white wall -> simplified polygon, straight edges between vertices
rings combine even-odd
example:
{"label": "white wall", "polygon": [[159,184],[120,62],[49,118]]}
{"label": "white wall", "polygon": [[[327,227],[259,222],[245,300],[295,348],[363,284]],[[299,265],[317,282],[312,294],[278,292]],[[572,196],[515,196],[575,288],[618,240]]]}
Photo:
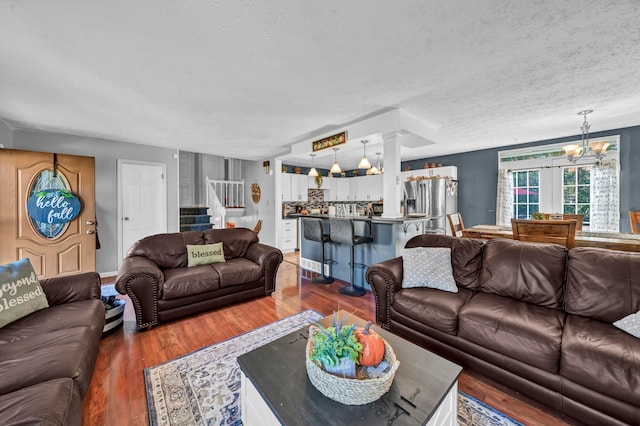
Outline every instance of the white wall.
{"label": "white wall", "polygon": [[[244,161],[242,166],[243,168],[243,177],[245,181],[245,216],[254,215],[263,221],[261,231],[259,235],[260,242],[264,244],[275,246],[275,233],[276,229],[275,224],[276,219],[275,214],[275,167],[275,158],[271,158],[264,161],[269,160],[271,165],[271,175],[264,174],[263,161]],[[261,191],[261,199],[256,205],[251,198],[251,184],[255,182],[259,184]]]}
{"label": "white wall", "polygon": [[[175,150],[109,140],[56,133],[15,129],[13,133],[13,149],[60,153],[95,157],[96,218],[98,222],[98,232],[101,246],[96,255],[96,270],[100,273],[109,273],[118,270],[117,250],[117,159],[145,161],[165,164],[167,172],[167,232],[178,232],[179,225],[177,159],[174,158]],[[0,121],[0,138],[2,138],[2,127]]]}
{"label": "white wall", "polygon": [[4,148],[12,148],[12,129],[7,123],[0,119],[0,144],[4,146]]}

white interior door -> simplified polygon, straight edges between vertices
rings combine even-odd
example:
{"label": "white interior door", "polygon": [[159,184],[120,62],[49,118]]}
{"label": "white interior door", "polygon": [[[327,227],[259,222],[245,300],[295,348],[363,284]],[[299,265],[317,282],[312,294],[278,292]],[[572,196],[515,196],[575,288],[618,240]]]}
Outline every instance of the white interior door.
{"label": "white interior door", "polygon": [[133,243],[146,236],[167,232],[167,213],[165,169],[165,164],[157,164],[119,160],[118,164],[119,176],[119,196],[120,204],[118,209],[120,217],[119,223],[120,227],[119,238],[119,259],[123,258]]}

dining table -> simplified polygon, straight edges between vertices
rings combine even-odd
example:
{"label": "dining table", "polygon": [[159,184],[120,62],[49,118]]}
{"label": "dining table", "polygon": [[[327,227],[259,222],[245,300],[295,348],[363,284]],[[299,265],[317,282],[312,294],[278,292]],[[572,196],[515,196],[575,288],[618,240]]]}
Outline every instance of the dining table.
{"label": "dining table", "polygon": [[[640,252],[640,234],[635,234],[611,232],[599,232],[583,231],[581,232],[576,232],[574,244],[574,247],[593,247],[636,252]],[[508,238],[513,239],[513,233],[511,227],[486,224],[482,224],[462,229],[463,237],[484,239],[503,238]]]}

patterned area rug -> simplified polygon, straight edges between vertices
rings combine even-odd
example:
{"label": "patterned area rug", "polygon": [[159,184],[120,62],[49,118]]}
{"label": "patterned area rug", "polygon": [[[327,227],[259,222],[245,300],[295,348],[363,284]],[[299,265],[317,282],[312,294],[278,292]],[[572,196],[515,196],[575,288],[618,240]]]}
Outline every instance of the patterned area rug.
{"label": "patterned area rug", "polygon": [[[240,380],[240,370],[236,361],[237,357],[320,319],[324,316],[310,309],[291,316],[217,344],[204,348],[170,361],[144,370],[150,424],[154,426],[201,425],[241,425]],[[466,426],[522,426],[498,411],[461,392],[458,395],[458,424]]]}

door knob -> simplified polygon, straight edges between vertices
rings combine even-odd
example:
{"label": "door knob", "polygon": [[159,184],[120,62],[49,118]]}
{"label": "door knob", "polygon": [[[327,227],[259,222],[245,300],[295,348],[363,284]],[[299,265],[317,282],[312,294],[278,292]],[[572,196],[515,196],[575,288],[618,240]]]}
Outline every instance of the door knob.
{"label": "door knob", "polygon": [[86,220],[86,225],[94,225],[95,223],[94,221],[88,220],[87,222]]}
{"label": "door knob", "polygon": [[90,234],[89,235],[96,233],[95,232],[94,230],[88,230],[87,229],[86,234]]}
{"label": "door knob", "polygon": [[124,217],[123,220],[128,221],[129,219],[129,217]]}

